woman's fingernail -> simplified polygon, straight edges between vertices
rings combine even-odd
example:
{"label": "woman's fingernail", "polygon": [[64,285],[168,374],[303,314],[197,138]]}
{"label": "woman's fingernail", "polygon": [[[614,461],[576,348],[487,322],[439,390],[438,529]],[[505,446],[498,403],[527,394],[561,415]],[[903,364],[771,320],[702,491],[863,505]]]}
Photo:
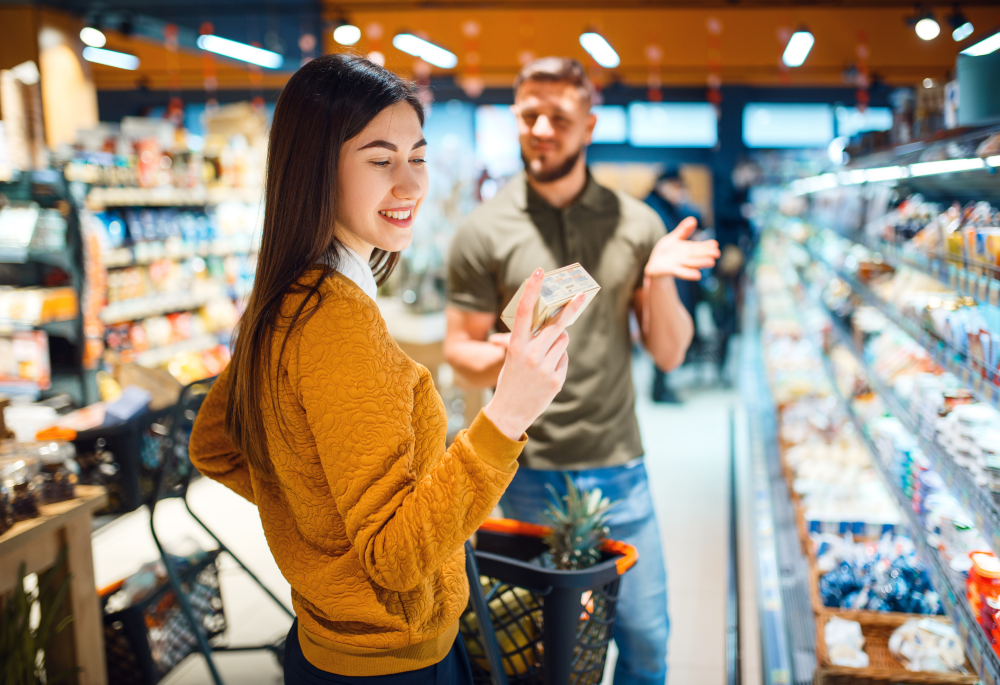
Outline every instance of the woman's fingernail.
{"label": "woman's fingernail", "polygon": [[540,276],[544,273],[542,268],[537,268],[539,269],[536,269],[533,275],[536,277]]}

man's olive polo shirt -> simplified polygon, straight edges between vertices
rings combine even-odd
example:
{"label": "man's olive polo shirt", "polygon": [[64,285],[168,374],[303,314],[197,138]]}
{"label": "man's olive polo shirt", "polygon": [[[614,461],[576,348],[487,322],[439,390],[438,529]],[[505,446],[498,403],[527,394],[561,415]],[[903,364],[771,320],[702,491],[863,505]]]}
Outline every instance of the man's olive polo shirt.
{"label": "man's olive polo shirt", "polygon": [[599,185],[589,174],[583,194],[562,211],[550,205],[530,187],[523,173],[509,181],[492,200],[485,202],[471,212],[456,233],[449,255],[449,305],[463,310],[495,314],[497,331],[508,330],[498,317],[522,283],[539,266],[547,272],[579,261],[603,288],[569,331],[569,366],[566,383],[549,408],[528,430],[529,439],[521,458],[523,466],[544,470],[574,470],[622,465],[644,453],[634,409],[629,315],[635,290],[642,286],[643,271],[656,241],[666,233],[661,220],[651,208],[636,199]]}

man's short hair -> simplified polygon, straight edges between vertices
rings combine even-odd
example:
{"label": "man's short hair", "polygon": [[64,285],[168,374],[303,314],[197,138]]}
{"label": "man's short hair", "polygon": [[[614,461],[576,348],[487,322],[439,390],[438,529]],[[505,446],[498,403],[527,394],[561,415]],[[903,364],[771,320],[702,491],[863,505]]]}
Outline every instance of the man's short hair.
{"label": "man's short hair", "polygon": [[589,104],[595,102],[595,93],[591,82],[586,73],[584,66],[577,60],[570,58],[552,56],[537,59],[524,66],[515,79],[513,87],[515,99],[520,86],[527,81],[557,83],[566,83],[578,88]]}

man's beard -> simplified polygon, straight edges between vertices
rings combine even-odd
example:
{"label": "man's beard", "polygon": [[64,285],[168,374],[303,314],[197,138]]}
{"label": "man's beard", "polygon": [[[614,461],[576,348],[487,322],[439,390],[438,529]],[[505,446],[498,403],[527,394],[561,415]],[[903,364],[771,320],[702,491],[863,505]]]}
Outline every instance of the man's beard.
{"label": "man's beard", "polygon": [[583,148],[581,147],[573,154],[568,157],[561,165],[549,170],[543,170],[537,173],[533,171],[529,161],[522,152],[522,160],[527,173],[534,181],[542,183],[548,183],[560,180],[569,174],[573,169],[577,163],[582,153]]}

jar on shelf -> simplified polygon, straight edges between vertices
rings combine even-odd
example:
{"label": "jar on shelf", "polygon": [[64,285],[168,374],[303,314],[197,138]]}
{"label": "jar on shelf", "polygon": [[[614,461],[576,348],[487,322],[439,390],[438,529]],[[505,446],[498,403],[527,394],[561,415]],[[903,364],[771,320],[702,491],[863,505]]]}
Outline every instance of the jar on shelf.
{"label": "jar on shelf", "polygon": [[10,446],[5,445],[0,456],[0,482],[6,491],[10,517],[12,523],[36,517],[40,515],[38,508],[39,503],[34,483],[34,478],[41,468],[38,459],[27,455],[20,452],[18,442]]}

